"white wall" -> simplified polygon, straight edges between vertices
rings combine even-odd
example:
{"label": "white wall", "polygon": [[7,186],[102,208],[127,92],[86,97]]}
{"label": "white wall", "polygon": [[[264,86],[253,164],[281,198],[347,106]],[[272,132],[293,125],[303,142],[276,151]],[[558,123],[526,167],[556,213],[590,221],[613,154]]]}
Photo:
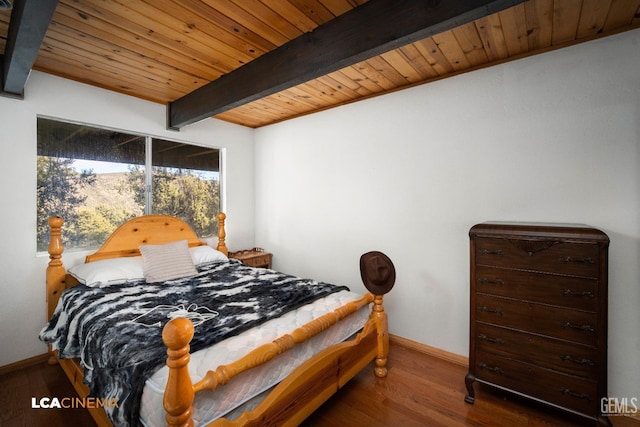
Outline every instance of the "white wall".
{"label": "white wall", "polygon": [[640,397],[640,370],[636,369],[640,348],[640,270],[640,29],[623,34],[470,73],[256,130],[256,243],[273,252],[275,268],[361,289],[357,259],[368,250],[381,250],[390,256],[398,269],[396,286],[386,301],[392,333],[462,355],[468,355],[469,265],[468,229],[476,223],[491,220],[544,221],[586,223],[602,229],[610,236],[609,343],[609,396]]}
{"label": "white wall", "polygon": [[[143,133],[175,140],[222,148],[226,170],[223,177],[226,198],[224,208],[228,215],[228,247],[234,248],[252,247],[254,240],[254,153],[253,130],[211,119],[186,127],[179,132],[166,131],[166,112],[163,106],[40,73],[34,71],[26,84],[24,101],[0,97],[0,127],[3,154],[0,158],[1,199],[4,207],[0,212],[0,270],[3,274],[0,283],[0,342],[0,366],[46,352],[46,346],[36,338],[45,321],[45,271],[48,256],[36,256],[36,117],[41,115]],[[85,253],[68,253],[62,257],[67,266],[82,260]]]}

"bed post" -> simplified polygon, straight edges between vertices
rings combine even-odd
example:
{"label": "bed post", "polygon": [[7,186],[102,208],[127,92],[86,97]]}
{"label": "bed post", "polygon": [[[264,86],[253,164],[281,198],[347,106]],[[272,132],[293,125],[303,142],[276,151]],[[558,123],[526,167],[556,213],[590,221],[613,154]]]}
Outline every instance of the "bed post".
{"label": "bed post", "polygon": [[221,212],[218,215],[218,222],[219,226],[218,237],[218,244],[216,249],[228,256],[228,249],[225,242],[226,236],[225,223],[226,215]]}
{"label": "bed post", "polygon": [[375,360],[375,375],[380,378],[386,377],[388,372],[386,367],[389,348],[388,324],[387,315],[382,304],[383,300],[383,295],[375,295],[374,300],[374,304],[372,312],[372,316],[375,320],[376,324],[377,336],[378,353]]}
{"label": "bed post", "polygon": [[387,373],[386,365],[389,348],[388,323],[387,315],[383,306],[383,295],[389,292],[394,286],[396,276],[394,264],[383,252],[373,251],[362,255],[360,259],[360,265],[361,277],[365,286],[374,296],[374,305],[371,316],[375,321],[377,333],[377,355],[375,361],[375,373],[377,377],[386,377]]}
{"label": "bed post", "polygon": [[162,332],[162,338],[167,348],[167,365],[169,369],[169,374],[164,394],[163,405],[165,409],[167,425],[171,427],[193,427],[192,412],[192,405],[195,395],[188,369],[188,364],[190,360],[190,348],[189,343],[194,335],[194,326],[190,320],[183,318],[176,318],[167,323]]}
{"label": "bed post", "polygon": [[[54,216],[48,219],[50,230],[50,240],[48,250],[50,260],[46,270],[46,291],[47,321],[51,318],[56,307],[60,296],[65,288],[65,277],[66,271],[61,259],[64,248],[61,239],[61,228],[64,222],[62,218],[58,216]],[[50,346],[49,349],[50,356],[48,362],[50,364],[55,364],[58,360],[51,352]]]}

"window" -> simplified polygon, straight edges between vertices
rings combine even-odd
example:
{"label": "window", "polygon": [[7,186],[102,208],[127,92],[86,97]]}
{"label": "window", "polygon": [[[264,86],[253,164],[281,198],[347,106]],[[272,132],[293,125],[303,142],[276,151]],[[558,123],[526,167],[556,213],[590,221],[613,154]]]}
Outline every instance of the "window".
{"label": "window", "polygon": [[65,221],[63,236],[66,248],[96,248],[121,224],[132,217],[152,213],[174,215],[186,221],[202,239],[217,235],[217,217],[220,207],[219,167],[220,161],[220,150],[140,135],[42,118],[38,118],[37,167],[37,251],[46,251],[48,243],[48,218],[53,215],[60,215]]}

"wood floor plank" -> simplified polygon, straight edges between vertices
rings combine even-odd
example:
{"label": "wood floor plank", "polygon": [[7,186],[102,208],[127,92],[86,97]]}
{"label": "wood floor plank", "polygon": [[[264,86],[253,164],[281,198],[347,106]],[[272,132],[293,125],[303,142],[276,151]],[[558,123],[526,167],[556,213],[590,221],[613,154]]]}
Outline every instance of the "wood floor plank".
{"label": "wood floor plank", "polygon": [[28,386],[25,371],[21,369],[17,371],[9,373],[3,376],[2,386],[0,388],[0,408],[3,408],[0,412],[0,425],[4,425],[14,419],[19,418],[24,416],[24,409],[20,404],[20,396],[25,396],[28,391]]}

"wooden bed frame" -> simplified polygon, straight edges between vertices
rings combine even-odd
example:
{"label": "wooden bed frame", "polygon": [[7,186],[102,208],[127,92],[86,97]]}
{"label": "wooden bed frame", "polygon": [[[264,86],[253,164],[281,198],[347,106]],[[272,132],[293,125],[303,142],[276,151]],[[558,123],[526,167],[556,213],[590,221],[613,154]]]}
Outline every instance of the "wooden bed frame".
{"label": "wooden bed frame", "polygon": [[[361,273],[366,287],[371,293],[307,324],[284,336],[257,348],[241,359],[210,372],[194,386],[188,373],[189,343],[193,335],[193,324],[187,319],[174,319],[164,327],[162,337],[167,348],[169,375],[164,397],[167,425],[172,426],[193,426],[191,414],[195,393],[205,389],[214,390],[242,372],[262,364],[323,331],[363,306],[373,302],[372,314],[362,330],[351,340],[329,347],[302,365],[275,387],[254,410],[242,413],[236,420],[218,419],[208,426],[242,426],[297,425],[308,416],[356,374],[375,359],[375,375],[382,378],[387,375],[386,363],[389,346],[387,319],[383,306],[383,295],[392,288],[395,275],[383,285],[375,284],[365,278],[367,273],[363,264],[364,254],[361,263]],[[163,215],[146,215],[128,221],[114,232],[97,252],[86,257],[85,262],[111,258],[140,255],[138,247],[144,244],[161,244],[187,239],[190,247],[205,245],[184,222],[174,217]],[[67,274],[61,258],[63,251],[61,232],[63,221],[60,217],[52,217],[49,221],[51,238],[48,250],[50,258],[46,274],[47,302],[47,319],[51,317],[62,292],[67,288],[77,285],[77,281]],[[83,371],[78,359],[59,359],[56,352],[51,352],[50,363],[59,363],[81,398],[88,396],[89,389],[83,382]],[[225,223],[225,214],[219,213],[218,250],[227,255]],[[102,408],[87,408],[99,426],[113,426]],[[374,265],[368,272],[370,276],[380,273]],[[388,260],[383,254],[371,252],[375,258],[378,254]]]}

